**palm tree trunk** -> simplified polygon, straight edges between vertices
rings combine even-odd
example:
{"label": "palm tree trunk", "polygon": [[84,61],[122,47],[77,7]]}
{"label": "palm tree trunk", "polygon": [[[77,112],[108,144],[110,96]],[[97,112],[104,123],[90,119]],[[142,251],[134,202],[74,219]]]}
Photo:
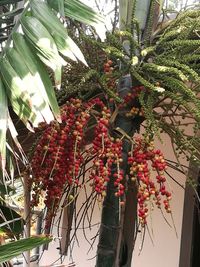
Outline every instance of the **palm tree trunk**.
{"label": "palm tree trunk", "polygon": [[98,248],[97,257],[97,261],[96,266],[99,267],[112,267],[115,261],[116,247],[118,238],[119,230],[119,201],[115,194],[114,180],[112,176],[108,184],[107,191],[107,195],[105,198],[103,206],[101,222],[99,241]]}
{"label": "palm tree trunk", "polygon": [[124,214],[124,218],[122,228],[122,237],[120,241],[119,239],[120,246],[119,265],[117,266],[124,267],[131,267],[133,248],[134,250],[134,241],[136,236],[136,232],[137,212],[137,202],[136,198],[137,194],[137,187],[129,181],[127,187],[128,187],[126,195],[126,202]]}
{"label": "palm tree trunk", "polygon": [[[121,253],[118,246],[119,242],[121,243],[121,239],[123,239],[124,247],[128,244],[127,239],[132,238],[128,236],[128,231],[126,234],[123,229],[126,224],[127,217],[132,216],[131,224],[131,228],[132,232],[131,236],[133,236],[135,227],[134,225],[136,217],[136,193],[132,195],[133,191],[136,192],[130,185],[127,187],[129,188],[126,194],[127,201],[131,201],[134,205],[125,207],[125,215],[124,226],[120,225],[120,213],[119,198],[116,197],[115,194],[116,189],[114,185],[114,179],[112,176],[107,187],[107,194],[104,201],[103,206],[101,222],[99,240],[97,255],[97,260],[96,267],[112,267],[116,266],[119,267],[118,262],[118,258],[120,252],[122,259],[125,254]],[[131,136],[138,131],[140,126],[141,120],[139,119],[136,120],[128,118],[124,115],[118,114],[115,124],[115,128],[119,127],[126,133]],[[129,93],[131,89],[132,85],[131,76],[126,76],[120,79],[119,86],[119,95],[123,97]],[[127,161],[128,157],[128,153],[131,149],[131,145],[128,140],[124,140],[123,147],[123,163],[121,167],[124,173],[124,181],[128,168]],[[132,249],[128,254],[132,255]],[[123,261],[127,262],[127,259],[123,259]],[[114,166],[113,168],[113,174],[114,172]]]}
{"label": "palm tree trunk", "polygon": [[[137,188],[128,180],[126,187],[127,189],[125,197],[126,200],[125,207],[122,208],[121,218],[120,220],[119,205],[119,199],[114,195],[115,189],[113,183],[113,179],[111,179],[108,185],[107,192],[107,196],[104,201],[100,231],[99,242],[97,254],[97,262],[96,267],[131,267],[132,255],[134,247],[135,231],[137,219]],[[143,1],[129,0],[125,1],[120,1],[121,16],[120,27],[123,31],[123,28],[131,25],[132,14],[133,15],[132,9],[134,9],[134,15],[138,20],[142,34],[141,37],[147,44],[151,41],[151,35],[157,24],[160,10],[160,5],[162,1],[158,2],[154,0]],[[124,132],[130,136],[133,136],[139,129],[142,121],[140,118],[130,119],[122,115],[118,115],[116,119],[116,127],[120,127]],[[122,97],[129,93],[132,86],[132,82],[130,76],[127,76],[122,78],[119,84],[119,95]],[[124,172],[124,181],[128,170],[127,162],[128,156],[131,146],[128,142],[124,142],[123,147],[123,165],[121,166]]]}

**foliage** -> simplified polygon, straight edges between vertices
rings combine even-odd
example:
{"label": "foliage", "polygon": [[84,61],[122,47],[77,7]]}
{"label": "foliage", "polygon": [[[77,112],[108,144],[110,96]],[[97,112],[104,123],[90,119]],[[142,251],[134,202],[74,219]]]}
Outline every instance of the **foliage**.
{"label": "foliage", "polygon": [[[12,109],[30,130],[37,126],[39,122],[45,121],[49,122],[55,118],[59,120],[59,108],[55,96],[53,85],[49,77],[48,71],[45,65],[53,70],[55,78],[55,86],[59,89],[61,82],[61,72],[62,66],[67,64],[65,59],[79,60],[86,64],[84,57],[81,51],[68,34],[62,22],[64,18],[60,19],[56,16],[58,12],[69,17],[91,25],[97,28],[101,24],[103,19],[91,9],[77,0],[71,1],[69,6],[68,1],[54,1],[50,2],[34,0],[28,2],[25,8],[19,8],[15,1],[5,1],[2,3],[6,11],[2,16],[2,23],[9,24],[11,22],[15,24],[9,37],[7,36],[8,32],[2,32],[3,40],[8,39],[2,52],[0,61],[1,71],[0,83],[1,89],[1,100],[3,112],[1,112],[1,120],[0,143],[1,167],[5,176],[6,172],[5,170],[6,154],[6,132],[11,134],[16,147],[22,155],[21,147],[16,138],[17,134],[9,114],[8,106],[12,106]],[[21,26],[22,33],[16,33]],[[17,13],[21,13],[16,20],[15,17]],[[59,55],[59,51],[65,57],[63,58]],[[7,147],[11,145],[8,139]],[[11,40],[15,44],[11,47]],[[78,12],[74,12],[77,8]],[[60,5],[63,2],[64,6]]]}
{"label": "foliage", "polygon": [[16,241],[3,245],[0,246],[0,263],[6,262],[7,261],[23,253],[24,251],[33,249],[34,248],[40,246],[44,244],[47,244],[52,241],[52,239],[51,237],[43,236],[34,236],[36,237],[32,237],[24,239],[23,239]]}
{"label": "foliage", "polygon": [[21,215],[16,212],[12,209],[3,205],[0,205],[1,214],[0,223],[0,230],[2,231],[9,236],[12,237],[14,236],[19,237],[19,236],[23,231],[25,221],[22,219]]}
{"label": "foliage", "polygon": [[[83,68],[83,72],[84,78],[63,85],[63,90],[59,95],[66,95],[63,101],[68,97],[84,90],[86,96],[87,87],[90,86],[87,82],[92,80],[91,87],[95,83],[96,89],[101,88],[106,93],[111,96],[112,92],[117,92],[117,88],[116,84],[110,89],[105,81],[109,79],[115,82],[124,74],[131,73],[132,79],[138,84],[144,85],[147,90],[139,96],[140,105],[142,106],[145,113],[147,135],[153,131],[155,135],[159,135],[160,130],[167,132],[170,136],[178,151],[183,153],[189,158],[195,159],[199,157],[198,144],[194,135],[190,136],[185,135],[181,126],[187,119],[191,119],[191,125],[193,125],[195,135],[199,127],[199,106],[200,104],[198,96],[199,88],[199,60],[198,55],[199,37],[196,31],[199,19],[199,10],[189,10],[179,14],[175,20],[165,29],[165,23],[159,25],[159,30],[152,34],[148,46],[144,47],[143,44],[134,40],[130,32],[126,31],[116,31],[113,35],[108,34],[107,44],[96,43],[96,41],[84,36],[81,41],[83,46],[84,42],[89,48],[84,51],[94,50],[98,56],[98,61],[95,62],[94,55],[90,53],[93,60],[88,58],[88,63],[94,70]],[[107,54],[113,61],[114,72],[107,74],[103,74],[103,68],[98,66],[105,60]],[[129,39],[132,49],[129,54],[123,48],[121,41],[126,38]],[[70,69],[64,71],[68,77],[76,71],[76,65]],[[122,60],[124,69],[119,71],[117,64],[118,60]],[[137,29],[135,29],[135,34],[138,34]],[[118,101],[117,96],[112,95]],[[182,122],[179,121],[182,117]]]}

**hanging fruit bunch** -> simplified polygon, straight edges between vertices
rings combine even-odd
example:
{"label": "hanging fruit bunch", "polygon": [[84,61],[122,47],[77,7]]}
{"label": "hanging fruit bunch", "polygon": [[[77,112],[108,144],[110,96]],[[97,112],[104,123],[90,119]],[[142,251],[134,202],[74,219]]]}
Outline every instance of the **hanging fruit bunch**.
{"label": "hanging fruit bunch", "polygon": [[[50,229],[52,219],[56,214],[58,208],[64,206],[74,198],[74,189],[81,188],[85,182],[82,176],[87,174],[92,190],[102,197],[106,196],[107,184],[112,176],[114,180],[115,192],[116,197],[123,200],[125,191],[126,182],[122,167],[123,159],[122,152],[124,135],[120,138],[114,138],[110,126],[111,110],[103,101],[98,98],[94,98],[86,102],[79,99],[72,98],[63,105],[61,109],[61,123],[53,120],[49,125],[43,124],[41,137],[38,142],[31,160],[31,167],[32,177],[30,180],[30,189],[32,189],[32,207],[38,206],[41,201],[41,196],[44,195],[44,204],[47,210],[46,215],[46,228]],[[161,208],[161,198],[165,197],[164,202],[164,206],[167,212],[170,212],[170,206],[169,201],[172,195],[166,190],[164,172],[166,165],[163,155],[159,150],[155,150],[152,143],[145,141],[146,139],[133,137],[132,141],[133,147],[128,159],[130,167],[129,178],[138,183],[138,215],[141,223],[144,227],[147,222],[146,218],[148,214],[148,203],[154,201],[157,206]],[[118,105],[119,112],[125,111],[125,116],[133,118],[137,116],[145,116],[138,100],[140,93],[146,91],[145,86],[134,86],[129,94],[125,96],[122,103]],[[113,75],[113,62],[109,60],[104,65],[104,71],[106,75],[107,86],[112,90],[116,85],[116,81]],[[151,169],[157,172],[156,178],[157,183],[151,178]],[[86,165],[90,162],[90,168],[86,169]],[[85,148],[90,138],[89,147]]]}
{"label": "hanging fruit bunch", "polygon": [[119,110],[125,110],[126,112],[126,117],[133,118],[137,116],[145,117],[144,116],[144,111],[139,102],[139,96],[141,92],[147,92],[147,90],[144,86],[138,85],[140,86],[133,86],[128,94],[124,96],[123,103],[119,104]]}
{"label": "hanging fruit bunch", "polygon": [[[124,187],[121,183],[123,176],[120,170],[120,163],[122,160],[122,144],[120,140],[112,138],[109,132],[109,125],[110,111],[98,97],[85,103],[78,99],[71,99],[62,107],[61,114],[62,123],[53,120],[49,125],[42,125],[42,135],[36,147],[31,161],[32,177],[29,182],[33,192],[32,197],[32,207],[39,205],[41,194],[45,191],[45,198],[44,203],[47,209],[46,222],[46,227],[49,228],[52,219],[55,215],[63,195],[68,189],[77,186],[81,186],[81,176],[83,167],[86,161],[91,161],[92,165],[89,176],[92,181],[91,185],[97,193],[103,196],[105,195],[106,185],[110,178],[112,163],[117,166],[114,176],[116,181],[116,194],[119,195],[123,194]],[[85,148],[88,138],[88,127],[95,118],[94,137],[92,142],[89,148]]]}
{"label": "hanging fruit bunch", "polygon": [[[145,226],[147,223],[147,219],[148,214],[149,206],[155,203],[158,208],[161,208],[161,204],[162,198],[164,198],[163,202],[166,212],[169,213],[171,212],[170,206],[171,194],[166,187],[166,179],[164,175],[164,172],[167,166],[165,160],[161,151],[154,148],[153,141],[149,141],[145,139],[139,137],[135,139],[135,144],[132,150],[129,154],[128,162],[130,166],[130,172],[131,180],[137,183],[138,187],[138,192],[137,196],[138,202],[138,214],[139,220],[142,226]],[[152,177],[155,176],[155,178]]]}
{"label": "hanging fruit bunch", "polygon": [[107,88],[112,91],[116,93],[117,93],[116,90],[116,85],[117,85],[116,83],[117,79],[115,71],[114,64],[112,60],[108,59],[106,63],[104,63],[103,67],[103,71],[105,75],[105,79]]}

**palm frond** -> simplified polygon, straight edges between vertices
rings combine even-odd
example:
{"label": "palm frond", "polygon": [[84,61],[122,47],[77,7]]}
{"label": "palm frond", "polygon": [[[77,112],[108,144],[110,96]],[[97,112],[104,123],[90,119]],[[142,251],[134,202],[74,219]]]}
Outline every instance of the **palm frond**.
{"label": "palm frond", "polygon": [[[69,37],[67,31],[60,20],[57,16],[57,12],[63,17],[64,15],[87,24],[94,26],[102,24],[103,18],[90,8],[76,0],[70,1],[64,0],[44,1],[34,0],[28,2],[25,8],[21,7],[19,0],[2,0],[0,4],[3,8],[3,14],[0,15],[0,25],[6,25],[0,28],[0,42],[5,42],[2,46],[3,51],[0,56],[0,82],[1,92],[0,99],[3,112],[1,112],[0,144],[1,166],[4,173],[6,165],[6,134],[9,127],[8,124],[14,126],[8,113],[8,106],[11,106],[14,111],[20,119],[30,129],[37,127],[39,123],[44,121],[49,122],[55,118],[59,121],[59,109],[55,95],[54,86],[61,87],[62,66],[66,64],[66,56],[75,61],[79,60],[86,64],[84,57],[81,51],[74,41]],[[49,76],[49,71],[47,67],[51,68],[55,75],[55,84],[53,85]],[[22,33],[15,33],[20,30]],[[64,55],[63,59],[60,54]]]}
{"label": "palm frond", "polygon": [[0,263],[6,262],[7,261],[19,255],[25,251],[30,250],[36,247],[40,246],[44,244],[47,244],[52,241],[52,238],[44,236],[35,236],[29,238],[23,239],[13,242],[0,246]]}

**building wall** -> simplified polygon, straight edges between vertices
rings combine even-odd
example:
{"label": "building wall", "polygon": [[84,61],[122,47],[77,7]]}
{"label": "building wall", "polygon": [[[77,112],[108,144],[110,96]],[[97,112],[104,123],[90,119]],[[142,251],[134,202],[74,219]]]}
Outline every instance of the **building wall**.
{"label": "building wall", "polygon": [[[152,212],[152,218],[149,224],[149,234],[147,230],[145,236],[142,251],[140,251],[142,240],[141,233],[137,239],[133,256],[132,266],[137,267],[178,267],[179,265],[180,246],[181,236],[182,218],[183,212],[184,194],[184,190],[172,180],[173,179],[168,178],[168,183],[171,188],[172,194],[172,199],[171,203],[172,209],[172,218],[170,214],[164,214],[166,218],[170,225],[166,222],[161,213],[156,207]],[[164,137],[165,143],[161,145],[158,141],[158,145],[163,152],[166,159],[175,160],[172,149],[170,140],[166,136]],[[168,167],[168,172],[172,175],[174,179],[184,186],[185,182],[185,176],[169,168]],[[182,164],[189,164],[182,159]]]}

